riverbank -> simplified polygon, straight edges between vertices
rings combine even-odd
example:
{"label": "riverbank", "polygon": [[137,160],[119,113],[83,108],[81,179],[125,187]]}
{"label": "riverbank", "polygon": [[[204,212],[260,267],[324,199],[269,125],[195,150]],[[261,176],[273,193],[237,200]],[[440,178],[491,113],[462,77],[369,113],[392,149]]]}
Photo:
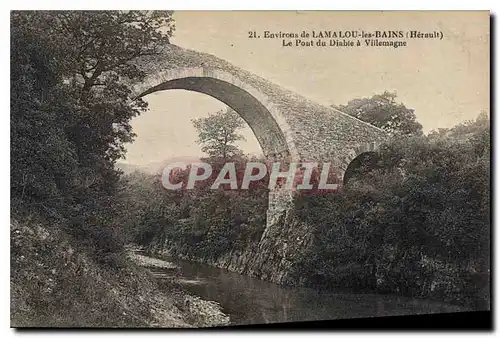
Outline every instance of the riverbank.
{"label": "riverbank", "polygon": [[195,295],[188,293],[185,289],[182,283],[176,275],[179,271],[180,267],[171,262],[156,258],[140,254],[132,250],[127,253],[128,258],[139,266],[149,269],[154,268],[171,271],[171,278],[157,280],[159,287],[164,293],[168,293],[171,297],[175,306],[183,312],[187,321],[195,327],[204,327],[228,325],[231,322],[229,316],[222,312],[220,304],[214,301],[205,300]]}
{"label": "riverbank", "polygon": [[[287,212],[274,224],[268,227],[260,240],[246,243],[242,246],[216,255],[212,254],[200,255],[184,237],[169,239],[158,249],[150,248],[151,252],[156,255],[167,255],[223,269],[281,285],[315,288],[321,290],[342,289],[350,289],[356,292],[383,294],[444,302],[473,310],[490,310],[489,270],[481,271],[480,264],[473,260],[461,265],[431,256],[413,248],[412,256],[403,255],[397,258],[394,254],[397,246],[387,245],[382,248],[388,254],[384,256],[378,251],[381,258],[370,265],[365,258],[367,251],[355,251],[352,246],[345,247],[332,234],[341,231],[336,228],[331,228],[329,221],[324,221],[321,231],[317,230],[318,222],[301,221],[297,212]],[[328,229],[332,230],[328,234],[336,245],[332,247],[319,235]],[[205,252],[212,253],[217,250],[217,241],[213,242],[208,241],[205,245]],[[223,232],[217,236],[226,236]],[[302,209],[302,214],[309,214]],[[337,261],[333,257],[341,257]]]}
{"label": "riverbank", "polygon": [[125,258],[114,268],[95,263],[84,250],[69,236],[55,227],[33,220],[11,220],[11,327],[157,327],[180,328],[216,326],[226,325],[230,319],[220,310],[218,303],[206,301],[185,291],[174,281],[162,281],[161,286],[151,273],[134,259]]}
{"label": "riverbank", "polygon": [[341,319],[354,318],[460,312],[468,310],[466,308],[428,299],[419,299],[391,294],[361,293],[345,289],[326,290],[296,286],[290,286],[280,285],[227,270],[207,265],[166,255],[167,256],[154,256],[154,260],[158,259],[172,263],[177,267],[176,269],[162,268],[156,265],[148,267],[159,281],[174,278],[191,294],[195,294],[203,299],[217,302],[231,318],[231,325],[243,325]]}

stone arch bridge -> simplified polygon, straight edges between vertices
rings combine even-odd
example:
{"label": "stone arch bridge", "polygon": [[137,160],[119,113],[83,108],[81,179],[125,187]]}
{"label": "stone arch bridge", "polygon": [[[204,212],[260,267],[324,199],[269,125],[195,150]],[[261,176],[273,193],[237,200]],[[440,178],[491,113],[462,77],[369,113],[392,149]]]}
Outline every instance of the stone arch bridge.
{"label": "stone arch bridge", "polygon": [[[348,168],[350,163],[363,153],[376,150],[379,144],[387,138],[387,134],[380,129],[332,108],[321,105],[256,75],[235,66],[212,55],[184,49],[174,45],[170,45],[159,55],[144,57],[138,61],[138,65],[146,74],[144,80],[133,85],[134,93],[138,98],[157,91],[173,89],[181,89],[203,93],[218,99],[238,112],[254,132],[266,157],[270,159],[287,159],[293,161],[331,162],[334,167],[339,169],[341,177]],[[270,193],[270,205],[268,213],[268,226],[287,208],[285,194],[277,191]]]}

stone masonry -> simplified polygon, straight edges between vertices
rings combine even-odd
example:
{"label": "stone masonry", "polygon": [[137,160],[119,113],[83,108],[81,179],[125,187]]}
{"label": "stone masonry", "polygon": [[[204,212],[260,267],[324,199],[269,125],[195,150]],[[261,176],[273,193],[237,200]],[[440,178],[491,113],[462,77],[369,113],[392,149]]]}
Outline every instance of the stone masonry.
{"label": "stone masonry", "polygon": [[[185,49],[170,44],[161,55],[146,57],[138,61],[138,65],[146,74],[144,80],[133,85],[133,91],[138,98],[160,90],[181,89],[199,92],[209,95],[225,103],[239,113],[254,132],[266,157],[270,160],[329,162],[336,168],[340,183],[350,163],[361,154],[374,151],[388,136],[380,129],[332,108],[321,105],[214,56]],[[247,249],[242,252],[232,252],[218,261],[207,263],[278,283],[299,283],[290,274],[295,257],[310,244],[310,231],[306,224],[297,223],[293,216],[291,192],[282,190],[270,191],[266,228],[258,245]]]}
{"label": "stone masonry", "polygon": [[[284,159],[298,162],[302,161],[329,162],[337,169],[341,178],[351,161],[362,153],[375,150],[387,136],[384,131],[335,109],[321,105],[289,90],[283,88],[247,71],[234,66],[228,62],[211,55],[184,49],[170,44],[161,55],[145,57],[138,61],[138,65],[147,74],[144,80],[133,85],[133,91],[138,98],[157,91],[172,89],[183,89],[207,94],[225,103],[239,113],[254,132],[266,157],[273,160]],[[281,191],[272,191],[270,195],[270,207],[268,213],[268,228],[289,206],[291,194]]]}

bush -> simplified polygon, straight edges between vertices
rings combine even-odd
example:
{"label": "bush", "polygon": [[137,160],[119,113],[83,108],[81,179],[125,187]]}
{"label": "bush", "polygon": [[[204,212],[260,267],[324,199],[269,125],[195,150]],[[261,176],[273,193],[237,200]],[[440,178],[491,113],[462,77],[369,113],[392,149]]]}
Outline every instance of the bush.
{"label": "bush", "polygon": [[[243,251],[248,246],[259,241],[265,228],[268,203],[267,181],[253,182],[248,190],[229,190],[224,184],[215,190],[209,188],[224,165],[223,161],[212,158],[207,160],[214,166],[213,179],[201,182],[192,190],[168,191],[162,187],[159,176],[152,176],[136,173],[125,178],[121,182],[126,192],[118,198],[128,212],[121,222],[127,223],[128,235],[134,242],[151,250],[162,251],[165,241],[169,241],[169,249],[172,253],[198,259],[215,260],[225,254],[235,251]],[[241,182],[246,162],[251,160],[243,157],[229,159],[236,162],[238,179]],[[184,171],[176,173],[176,179],[186,181],[189,168]]]}
{"label": "bush", "polygon": [[382,148],[376,169],[370,171],[362,170],[360,175],[353,177],[343,192],[324,196],[299,196],[296,201],[296,215],[313,229],[315,242],[296,264],[293,272],[311,286],[332,287],[367,288],[381,292],[397,292],[410,296],[435,298],[461,302],[474,306],[487,307],[489,280],[489,230],[490,226],[489,175],[489,125],[479,119],[474,123],[461,125],[447,133],[447,137],[433,135],[396,140]]}

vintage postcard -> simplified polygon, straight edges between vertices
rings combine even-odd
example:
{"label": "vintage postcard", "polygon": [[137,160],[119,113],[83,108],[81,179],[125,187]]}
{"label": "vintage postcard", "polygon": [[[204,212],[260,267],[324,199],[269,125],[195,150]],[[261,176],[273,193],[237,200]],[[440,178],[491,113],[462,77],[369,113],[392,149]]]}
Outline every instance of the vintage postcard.
{"label": "vintage postcard", "polygon": [[10,124],[11,152],[11,327],[177,328],[270,325],[362,328],[369,320],[400,316],[397,323],[388,321],[381,326],[405,328],[405,318],[418,321],[418,326],[472,327],[486,327],[490,313],[490,163],[490,12],[482,11],[12,11],[10,17],[11,41],[11,101]]}

